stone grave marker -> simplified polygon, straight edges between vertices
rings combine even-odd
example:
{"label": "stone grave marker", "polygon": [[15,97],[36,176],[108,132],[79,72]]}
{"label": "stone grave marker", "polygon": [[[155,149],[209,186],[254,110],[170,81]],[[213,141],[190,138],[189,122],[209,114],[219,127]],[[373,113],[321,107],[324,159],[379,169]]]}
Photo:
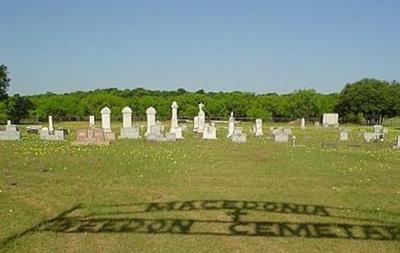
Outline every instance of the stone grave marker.
{"label": "stone grave marker", "polygon": [[323,125],[324,127],[328,127],[332,126],[337,127],[339,126],[339,115],[336,113],[324,113],[323,116]]}
{"label": "stone grave marker", "polygon": [[247,138],[246,134],[242,133],[242,130],[238,128],[235,128],[231,137],[232,141],[232,142],[237,143],[246,143],[247,139]]}
{"label": "stone grave marker", "polygon": [[215,123],[210,123],[212,124],[205,124],[204,130],[203,133],[203,137],[201,138],[206,139],[217,139],[216,134],[216,130]]}
{"label": "stone grave marker", "polygon": [[[172,104],[171,107],[172,111],[171,124],[170,133],[174,133],[175,135],[174,139],[183,139],[182,132],[182,127],[179,126],[178,121],[178,115],[177,111],[179,107],[175,100]],[[168,137],[167,135],[166,137]]]}
{"label": "stone grave marker", "polygon": [[10,120],[7,120],[7,124],[4,131],[0,131],[0,140],[3,141],[9,141],[20,140],[20,133],[17,129],[15,125],[12,125]]}
{"label": "stone grave marker", "polygon": [[122,139],[139,139],[140,137],[139,131],[139,127],[138,125],[134,126],[132,126],[132,110],[131,108],[127,106],[128,107],[124,107],[122,111],[123,117],[123,126],[120,130],[120,134],[119,138]]}
{"label": "stone grave marker", "polygon": [[262,125],[262,119],[256,119],[255,126],[255,135],[256,137],[263,136]]}
{"label": "stone grave marker", "polygon": [[233,112],[232,111],[228,122],[228,131],[227,138],[229,138],[233,135],[235,128],[235,120],[233,116]]}

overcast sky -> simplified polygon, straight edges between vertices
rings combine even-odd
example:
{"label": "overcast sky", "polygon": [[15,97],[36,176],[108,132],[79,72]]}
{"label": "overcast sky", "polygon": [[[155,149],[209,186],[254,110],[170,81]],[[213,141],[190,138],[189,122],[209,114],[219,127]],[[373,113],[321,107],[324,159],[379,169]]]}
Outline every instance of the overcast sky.
{"label": "overcast sky", "polygon": [[239,90],[264,93],[269,92],[287,93],[296,89],[311,88],[323,93],[339,92],[347,82],[352,82],[365,77],[372,77],[388,80],[400,80],[400,1],[357,2],[341,1],[322,2],[318,1],[182,1],[133,1],[18,1],[0,0],[1,51],[0,62],[8,67],[12,80],[10,93],[33,94],[49,91],[62,92],[110,87],[127,88],[143,87],[150,89],[174,90],[181,88],[194,91],[200,89],[219,91]]}

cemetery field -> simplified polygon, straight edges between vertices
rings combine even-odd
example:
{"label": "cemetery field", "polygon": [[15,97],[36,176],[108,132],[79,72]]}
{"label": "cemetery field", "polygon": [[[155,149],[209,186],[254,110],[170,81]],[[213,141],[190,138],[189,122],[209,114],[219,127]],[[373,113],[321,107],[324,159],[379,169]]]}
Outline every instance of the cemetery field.
{"label": "cemetery field", "polygon": [[[297,137],[295,148],[291,143],[275,144],[269,137],[268,124],[264,125],[264,137],[256,138],[248,134],[247,143],[237,144],[226,138],[226,124],[218,125],[217,140],[204,140],[189,131],[184,132],[185,139],[174,142],[148,142],[143,138],[139,140],[118,140],[108,146],[72,146],[74,129],[86,127],[87,123],[60,123],[56,126],[72,129],[67,141],[58,142],[40,141],[36,135],[28,135],[22,126],[22,141],[0,142],[0,252],[308,252],[400,252],[400,150],[391,149],[399,132],[392,127],[383,143],[365,143],[360,134],[361,126],[350,126],[349,141],[340,143],[338,129],[316,129],[311,125],[305,130],[293,126],[293,134]],[[247,133],[252,125],[242,124]],[[119,134],[118,124],[113,124],[115,132]]]}

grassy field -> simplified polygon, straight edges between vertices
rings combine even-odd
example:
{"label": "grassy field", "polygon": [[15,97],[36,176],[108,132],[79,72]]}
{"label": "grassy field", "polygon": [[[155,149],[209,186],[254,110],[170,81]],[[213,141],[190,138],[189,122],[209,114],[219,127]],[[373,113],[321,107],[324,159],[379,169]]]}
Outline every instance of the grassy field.
{"label": "grassy field", "polygon": [[[399,131],[392,128],[387,139],[381,143],[364,143],[360,134],[361,126],[346,126],[351,129],[349,142],[340,143],[338,130],[318,130],[311,126],[304,130],[294,127],[298,147],[287,144],[275,144],[268,137],[268,125],[263,126],[266,137],[258,139],[249,135],[246,144],[235,144],[225,138],[227,130],[225,125],[218,125],[218,141],[206,141],[188,131],[184,133],[185,139],[177,142],[149,143],[144,140],[119,140],[107,147],[84,147],[72,146],[73,132],[64,143],[39,141],[37,136],[28,136],[23,129],[23,142],[0,142],[0,252],[308,252],[400,252],[400,151],[391,148]],[[75,129],[87,123],[61,123],[56,126]],[[248,130],[251,125],[243,125]]]}

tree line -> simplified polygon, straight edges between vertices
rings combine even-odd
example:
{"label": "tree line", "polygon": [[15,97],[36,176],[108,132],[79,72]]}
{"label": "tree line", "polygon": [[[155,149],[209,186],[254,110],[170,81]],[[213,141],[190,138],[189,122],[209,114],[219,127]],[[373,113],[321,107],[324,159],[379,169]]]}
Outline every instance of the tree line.
{"label": "tree line", "polygon": [[169,118],[171,114],[170,104],[175,100],[179,106],[178,115],[182,118],[191,118],[198,113],[198,103],[205,103],[204,110],[208,118],[227,118],[232,110],[236,118],[246,118],[250,119],[261,118],[265,120],[288,121],[303,117],[309,120],[319,120],[325,112],[338,112],[343,122],[353,122],[380,123],[384,118],[398,116],[400,115],[400,83],[395,81],[389,82],[376,79],[363,79],[354,83],[348,83],[340,93],[322,94],[312,89],[297,90],[291,93],[281,95],[276,93],[260,94],[239,91],[225,92],[207,92],[201,89],[193,92],[180,88],[175,91],[148,90],[143,88],[127,89],[122,90],[117,88],[103,89],[98,89],[90,91],[79,91],[61,94],[57,94],[49,92],[43,94],[23,96],[18,95],[8,96],[7,91],[11,81],[6,66],[2,65],[0,69],[0,122],[10,118],[13,122],[19,122],[23,120],[33,120],[46,121],[48,114],[59,119],[70,119],[85,118],[89,115],[100,116],[101,107],[107,106],[111,109],[113,118],[121,117],[121,111],[123,107],[128,106],[132,108],[134,117],[138,119],[144,119],[146,109],[151,106],[155,107],[159,118]]}

